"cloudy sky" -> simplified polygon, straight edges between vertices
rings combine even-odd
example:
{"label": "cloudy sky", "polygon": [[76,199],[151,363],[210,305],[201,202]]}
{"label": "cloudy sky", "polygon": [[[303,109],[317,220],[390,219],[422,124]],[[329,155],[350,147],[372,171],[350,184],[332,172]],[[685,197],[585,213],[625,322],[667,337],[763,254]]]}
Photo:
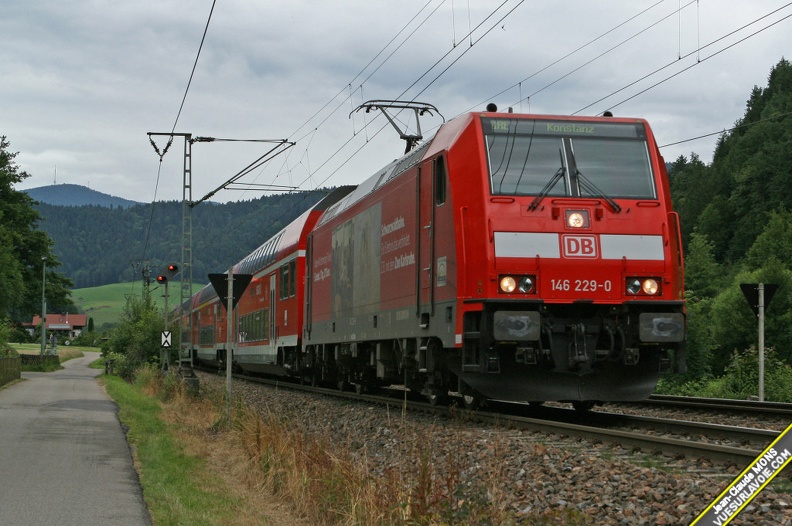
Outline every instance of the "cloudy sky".
{"label": "cloudy sky", "polygon": [[[175,132],[236,141],[192,144],[192,200],[204,197],[269,150],[273,144],[247,141],[288,139],[296,144],[241,179],[242,183],[301,189],[358,183],[404,151],[403,143],[381,114],[350,113],[368,99],[412,99],[433,104],[446,120],[491,103],[520,112],[592,115],[611,109],[615,114],[648,118],[667,161],[694,152],[709,163],[717,137],[688,140],[731,127],[742,116],[753,86],[765,87],[770,69],[783,57],[792,58],[792,4],[781,1],[671,0],[334,0],[221,0],[212,8],[212,0],[3,0],[0,21],[0,135],[7,136],[19,167],[31,175],[18,189],[69,183],[141,202],[181,199],[183,139],[177,138],[161,162],[146,134]],[[261,190],[220,190],[213,200],[253,199],[263,194]],[[425,135],[430,136],[443,119],[427,115],[420,122]],[[191,84],[187,86],[211,10],[211,18]],[[414,130],[415,120],[403,113],[400,124]],[[165,147],[166,136],[154,136],[158,149]]]}

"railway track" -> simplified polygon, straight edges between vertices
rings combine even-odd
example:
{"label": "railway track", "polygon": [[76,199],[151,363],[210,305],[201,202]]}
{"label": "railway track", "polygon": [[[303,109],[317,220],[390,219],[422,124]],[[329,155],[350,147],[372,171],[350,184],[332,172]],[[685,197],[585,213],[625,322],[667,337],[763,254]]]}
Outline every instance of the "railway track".
{"label": "railway track", "polygon": [[792,420],[792,404],[785,403],[749,400],[738,400],[660,395],[652,395],[649,399],[633,404],[658,407],[669,407],[689,409],[717,410],[746,412],[777,416],[789,416]]}
{"label": "railway track", "polygon": [[277,388],[284,388],[319,394],[367,404],[374,404],[443,416],[452,416],[502,427],[584,439],[590,441],[614,444],[626,449],[676,458],[683,456],[709,459],[743,466],[755,458],[778,435],[778,431],[672,419],[611,413],[600,411],[589,413],[554,407],[529,407],[522,404],[493,403],[487,410],[473,411],[461,408],[462,403],[445,407],[411,399],[406,391],[392,390],[387,394],[358,394],[354,392],[306,385],[280,380],[240,375],[234,375],[237,379]]}

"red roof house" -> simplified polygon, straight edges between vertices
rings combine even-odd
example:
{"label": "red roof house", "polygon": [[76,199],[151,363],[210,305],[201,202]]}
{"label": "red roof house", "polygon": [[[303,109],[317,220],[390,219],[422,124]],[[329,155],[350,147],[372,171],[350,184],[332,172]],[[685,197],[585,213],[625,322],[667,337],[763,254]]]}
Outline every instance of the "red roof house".
{"label": "red roof house", "polygon": [[[69,338],[73,338],[79,335],[83,329],[87,326],[87,314],[48,313],[46,317],[46,328],[48,333],[56,332]],[[36,314],[33,318],[29,331],[33,334],[41,322],[41,317]]]}

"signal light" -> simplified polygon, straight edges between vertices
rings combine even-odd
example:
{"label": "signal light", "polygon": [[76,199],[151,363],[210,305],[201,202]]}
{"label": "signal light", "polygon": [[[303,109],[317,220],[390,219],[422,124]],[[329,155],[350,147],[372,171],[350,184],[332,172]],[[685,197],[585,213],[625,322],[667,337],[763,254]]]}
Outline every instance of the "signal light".
{"label": "signal light", "polygon": [[173,279],[176,274],[178,274],[179,268],[176,264],[168,264],[162,272],[162,274],[159,274],[156,279],[158,283],[163,284],[167,284],[169,280]]}

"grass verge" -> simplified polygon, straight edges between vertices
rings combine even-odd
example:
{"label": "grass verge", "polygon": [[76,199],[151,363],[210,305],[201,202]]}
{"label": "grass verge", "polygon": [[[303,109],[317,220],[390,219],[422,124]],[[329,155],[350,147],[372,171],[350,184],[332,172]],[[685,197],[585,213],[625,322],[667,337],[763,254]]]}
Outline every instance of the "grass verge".
{"label": "grass verge", "polygon": [[228,494],[222,483],[208,476],[206,463],[199,458],[186,453],[174,429],[163,421],[160,400],[148,395],[139,385],[133,385],[115,376],[105,376],[104,380],[108,392],[120,407],[120,419],[128,428],[128,438],[134,449],[145,497],[155,524],[182,525],[208,525],[235,524],[232,519],[239,502]]}
{"label": "grass verge", "polygon": [[[575,511],[549,511],[519,520],[503,507],[499,490],[507,474],[498,472],[473,482],[461,483],[460,475],[465,466],[462,452],[449,458],[439,458],[420,430],[399,429],[400,461],[382,473],[374,476],[366,465],[338,444],[329,444],[329,438],[303,433],[299,417],[276,409],[255,409],[235,400],[230,423],[225,419],[224,391],[202,384],[199,396],[189,394],[175,375],[163,375],[151,367],[139,370],[132,385],[118,378],[105,376],[108,391],[121,408],[120,418],[129,429],[128,436],[136,454],[144,495],[155,524],[182,525],[319,525],[324,526],[379,525],[442,525],[585,524],[585,518]],[[489,445],[507,454],[499,444]]]}
{"label": "grass verge", "polygon": [[[33,365],[29,364],[23,364],[20,370],[30,372],[50,372],[61,368],[60,364],[71,359],[84,356],[83,351],[99,351],[95,348],[70,346],[61,346],[57,348],[57,354],[59,359],[59,363],[55,364],[51,362]],[[9,345],[19,354],[30,355],[39,355],[41,351],[40,344],[25,344],[13,343]]]}

